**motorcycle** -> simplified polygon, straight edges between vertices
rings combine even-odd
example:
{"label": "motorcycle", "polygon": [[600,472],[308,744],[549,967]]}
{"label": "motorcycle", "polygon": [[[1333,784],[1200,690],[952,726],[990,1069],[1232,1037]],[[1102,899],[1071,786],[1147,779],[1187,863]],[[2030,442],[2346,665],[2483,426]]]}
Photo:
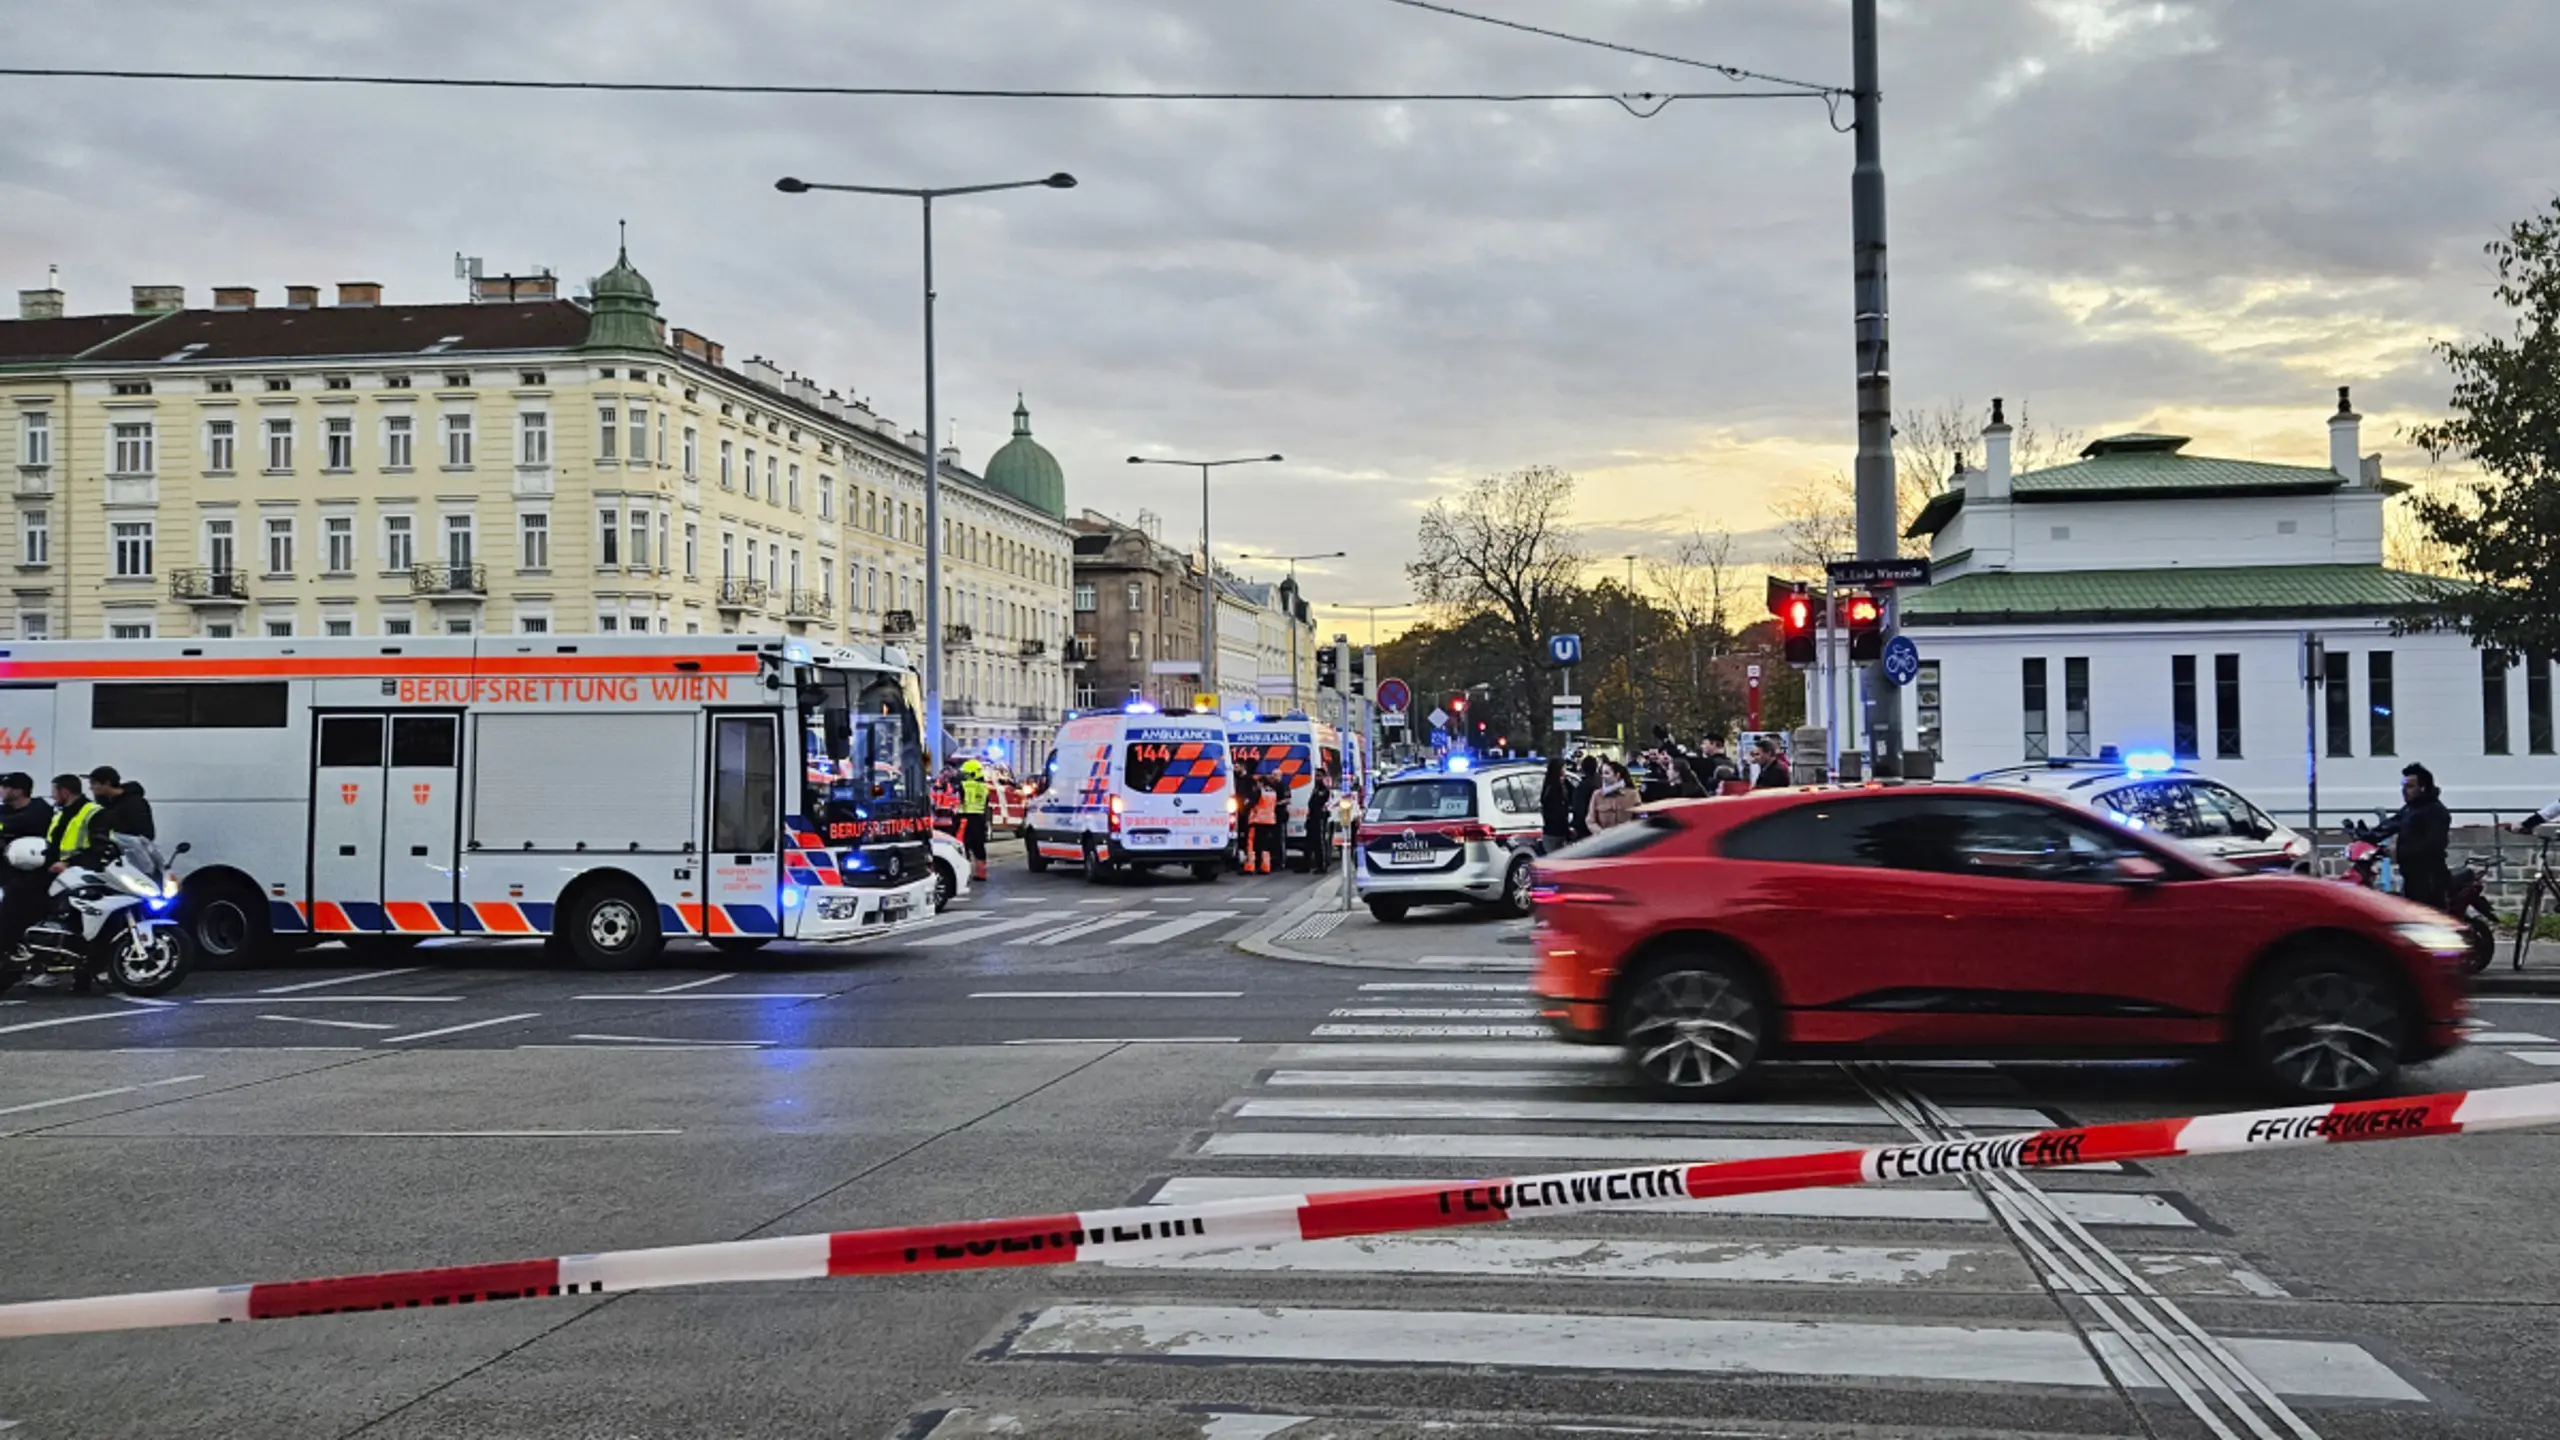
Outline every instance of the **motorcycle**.
{"label": "motorcycle", "polygon": [[[2493,961],[2496,943],[2496,914],[2487,899],[2487,879],[2478,856],[2450,873],[2444,909],[2460,923],[2466,937],[2465,972],[2479,974]],[[2387,843],[2375,839],[2363,823],[2350,821],[2347,827],[2349,839],[2345,854],[2347,873],[2340,877],[2343,882],[2389,893],[2399,893],[2392,871],[2392,855]]]}
{"label": "motorcycle", "polygon": [[[70,976],[75,990],[86,992],[100,975],[123,993],[149,998],[175,989],[194,966],[196,954],[191,937],[171,917],[179,887],[169,864],[191,848],[183,841],[165,860],[150,841],[130,836],[114,836],[112,857],[97,865],[69,863],[51,881],[48,912],[28,928],[16,953],[0,961],[0,991],[32,973]],[[43,841],[29,837],[11,843],[6,859],[21,870],[43,864]]]}

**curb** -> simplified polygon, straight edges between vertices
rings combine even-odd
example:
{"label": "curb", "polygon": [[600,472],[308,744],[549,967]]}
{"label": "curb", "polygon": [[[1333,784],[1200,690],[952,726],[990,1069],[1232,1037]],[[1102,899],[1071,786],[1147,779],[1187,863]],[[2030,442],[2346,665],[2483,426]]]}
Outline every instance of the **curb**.
{"label": "curb", "polygon": [[2493,998],[2506,995],[2533,996],[2560,996],[2560,972],[2534,973],[2500,972],[2492,970],[2473,977],[2470,983],[2470,992],[2474,997]]}
{"label": "curb", "polygon": [[1341,883],[1339,875],[1328,874],[1311,885],[1305,898],[1232,943],[1239,949],[1256,956],[1293,962],[1347,968],[1387,969],[1402,968],[1393,964],[1319,955],[1292,949],[1278,943],[1277,937],[1304,919],[1339,902]]}

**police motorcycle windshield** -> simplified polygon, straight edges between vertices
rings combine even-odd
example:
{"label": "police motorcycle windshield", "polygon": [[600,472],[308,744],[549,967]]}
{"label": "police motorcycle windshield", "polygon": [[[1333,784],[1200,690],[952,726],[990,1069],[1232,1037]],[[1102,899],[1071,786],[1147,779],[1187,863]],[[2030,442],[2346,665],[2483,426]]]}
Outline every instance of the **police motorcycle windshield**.
{"label": "police motorcycle windshield", "polygon": [[149,893],[157,894],[166,872],[166,862],[152,841],[137,836],[115,835],[114,839],[121,864],[152,885]]}

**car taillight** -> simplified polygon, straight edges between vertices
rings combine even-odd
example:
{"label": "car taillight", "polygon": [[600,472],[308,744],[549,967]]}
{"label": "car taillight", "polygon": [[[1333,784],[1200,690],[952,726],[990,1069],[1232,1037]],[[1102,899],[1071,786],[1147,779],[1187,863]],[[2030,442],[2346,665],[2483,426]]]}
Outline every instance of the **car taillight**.
{"label": "car taillight", "polygon": [[1454,838],[1461,843],[1489,841],[1495,838],[1495,831],[1491,826],[1481,823],[1469,823],[1457,826],[1452,833]]}
{"label": "car taillight", "polygon": [[1121,829],[1123,809],[1123,799],[1114,795],[1110,800],[1108,810],[1108,830],[1116,835]]}
{"label": "car taillight", "polygon": [[1530,898],[1533,904],[1546,905],[1589,904],[1621,904],[1621,898],[1616,892],[1594,886],[1551,883],[1531,887]]}

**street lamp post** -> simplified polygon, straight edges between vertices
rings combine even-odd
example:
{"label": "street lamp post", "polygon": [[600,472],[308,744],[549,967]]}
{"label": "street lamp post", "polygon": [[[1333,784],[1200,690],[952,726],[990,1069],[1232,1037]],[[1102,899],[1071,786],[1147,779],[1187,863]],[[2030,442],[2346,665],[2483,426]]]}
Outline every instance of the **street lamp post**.
{"label": "street lamp post", "polygon": [[1213,557],[1210,548],[1210,471],[1215,468],[1252,463],[1278,463],[1284,459],[1279,453],[1205,461],[1128,456],[1127,464],[1156,464],[1197,467],[1201,472],[1202,500],[1201,546],[1203,567],[1199,681],[1203,687],[1212,685],[1214,673],[1216,588]]}
{"label": "street lamp post", "polygon": [[[1347,552],[1318,552],[1306,554],[1281,556],[1274,555],[1258,556],[1240,553],[1239,560],[1285,561],[1289,564],[1288,577],[1294,591],[1295,566],[1298,561],[1327,558],[1347,558]],[[1305,707],[1298,694],[1298,679],[1296,642],[1298,633],[1295,615],[1291,614],[1285,617],[1290,637],[1289,673],[1291,682],[1292,709],[1303,711]]]}
{"label": "street lamp post", "polygon": [[1638,557],[1634,554],[1624,556],[1627,566],[1626,600],[1628,611],[1628,647],[1626,659],[1630,711],[1627,722],[1625,743],[1631,753],[1634,746],[1639,743],[1640,693],[1636,677],[1637,639],[1637,620],[1635,600],[1635,565]]}
{"label": "street lamp post", "polygon": [[787,176],[777,180],[775,188],[788,195],[824,191],[907,197],[920,200],[922,213],[924,381],[924,511],[926,568],[925,587],[925,743],[928,760],[939,761],[945,746],[943,683],[944,619],[942,610],[938,424],[936,382],[932,248],[932,206],[936,198],[1027,188],[1073,189],[1077,182],[1071,174],[1059,172],[1041,179],[954,187],[912,188],[809,182]]}

